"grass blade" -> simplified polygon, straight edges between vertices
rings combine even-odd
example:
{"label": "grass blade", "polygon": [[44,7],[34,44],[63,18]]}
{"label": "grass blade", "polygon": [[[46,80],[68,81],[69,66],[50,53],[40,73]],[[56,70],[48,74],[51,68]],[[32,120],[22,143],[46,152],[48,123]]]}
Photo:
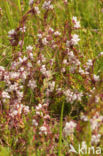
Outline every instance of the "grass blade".
{"label": "grass blade", "polygon": [[13,27],[14,26],[13,21],[13,20],[12,16],[10,12],[10,8],[8,3],[7,0],[3,0],[4,5],[6,13],[7,18],[8,16],[8,20],[9,22],[11,27]]}
{"label": "grass blade", "polygon": [[18,0],[18,6],[20,13],[21,11],[21,5],[20,0]]}
{"label": "grass blade", "polygon": [[62,131],[63,119],[64,106],[64,103],[62,103],[61,113],[60,120],[60,129],[59,142],[59,147],[58,156],[61,156],[61,152],[62,144]]}

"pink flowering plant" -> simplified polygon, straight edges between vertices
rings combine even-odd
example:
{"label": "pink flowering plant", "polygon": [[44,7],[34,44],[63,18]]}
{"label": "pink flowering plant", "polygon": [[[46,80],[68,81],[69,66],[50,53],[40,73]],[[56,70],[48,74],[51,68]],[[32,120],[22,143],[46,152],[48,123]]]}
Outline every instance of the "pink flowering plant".
{"label": "pink flowering plant", "polygon": [[[0,60],[0,155],[5,156],[67,156],[71,156],[87,154],[98,154],[102,155],[103,151],[102,147],[103,143],[103,71],[103,37],[102,33],[103,23],[103,0],[97,0],[93,1],[91,0],[79,1],[71,0],[42,0],[44,1],[36,0],[7,0],[1,0],[0,5],[0,53],[1,51]],[[78,150],[79,144],[82,148]],[[93,150],[89,151],[91,146]]]}

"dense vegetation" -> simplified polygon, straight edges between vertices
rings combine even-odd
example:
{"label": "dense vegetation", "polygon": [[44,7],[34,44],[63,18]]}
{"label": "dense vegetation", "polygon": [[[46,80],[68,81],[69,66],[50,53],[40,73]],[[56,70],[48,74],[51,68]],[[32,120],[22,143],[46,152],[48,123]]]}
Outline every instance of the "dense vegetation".
{"label": "dense vegetation", "polygon": [[103,155],[103,75],[103,6],[103,0],[22,0],[1,0],[0,3],[0,156],[64,156],[87,155],[85,156],[99,155]]}

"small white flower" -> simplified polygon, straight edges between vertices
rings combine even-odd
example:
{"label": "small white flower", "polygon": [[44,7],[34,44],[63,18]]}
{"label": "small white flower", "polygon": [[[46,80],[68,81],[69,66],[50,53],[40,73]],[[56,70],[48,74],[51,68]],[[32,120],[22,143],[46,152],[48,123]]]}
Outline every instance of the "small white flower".
{"label": "small white flower", "polygon": [[45,74],[46,73],[46,69],[45,65],[42,65],[40,71],[43,73],[41,74]]}
{"label": "small white flower", "polygon": [[47,128],[45,126],[41,126],[40,129],[41,133],[45,133],[43,134],[47,135]]}
{"label": "small white flower", "polygon": [[10,76],[11,79],[15,79],[19,78],[20,74],[19,72],[10,72],[10,74],[9,72]]}
{"label": "small white flower", "polygon": [[95,119],[90,119],[91,127],[92,130],[94,130],[98,128],[98,121]]}
{"label": "small white flower", "polygon": [[34,119],[33,118],[32,123],[34,126],[38,126],[38,122]]}
{"label": "small white flower", "polygon": [[80,29],[80,23],[81,22],[77,21],[74,26],[74,28],[78,29],[79,27]]}
{"label": "small white flower", "polygon": [[32,66],[33,65],[29,62],[28,61],[27,65],[30,69]]}
{"label": "small white flower", "polygon": [[19,111],[15,110],[11,112],[10,115],[11,116],[13,117],[17,115],[19,113],[17,112]]}
{"label": "small white flower", "polygon": [[40,11],[38,7],[37,6],[33,8],[35,9],[35,10],[38,15],[40,14]]}
{"label": "small white flower", "polygon": [[49,88],[51,89],[49,89],[51,93],[54,89],[55,85],[55,81],[51,82],[49,82]]}
{"label": "small white flower", "polygon": [[42,105],[41,104],[37,105],[40,107],[38,108],[42,108]]}
{"label": "small white flower", "polygon": [[68,52],[69,60],[75,57],[73,51],[70,51]]}
{"label": "small white flower", "polygon": [[29,80],[28,87],[30,87],[32,90],[37,87],[36,82],[35,80]]}
{"label": "small white flower", "polygon": [[5,71],[5,68],[2,66],[0,66],[0,71]]}
{"label": "small white flower", "polygon": [[92,135],[91,142],[92,143],[98,144],[100,141],[101,135],[99,134],[95,134],[97,135]]}
{"label": "small white flower", "polygon": [[8,93],[9,92],[3,91],[2,93],[2,97],[6,99],[10,99],[10,97]]}
{"label": "small white flower", "polygon": [[13,85],[10,85],[8,90],[9,92],[14,91],[16,91],[18,88],[18,83],[14,83]]}
{"label": "small white flower", "polygon": [[54,31],[54,29],[50,27],[49,30],[49,31],[53,33]]}
{"label": "small white flower", "polygon": [[77,98],[77,95],[75,93],[72,97],[72,99],[74,102]]}
{"label": "small white flower", "polygon": [[36,115],[43,117],[43,113],[40,111],[36,111]]}
{"label": "small white flower", "polygon": [[21,32],[26,32],[26,27],[24,26],[19,29]]}
{"label": "small white flower", "polygon": [[95,75],[94,73],[93,77],[94,81],[97,81],[95,82],[99,81],[100,77],[99,79],[99,75]]}
{"label": "small white flower", "polygon": [[70,122],[66,122],[66,124],[63,131],[65,132],[63,133],[67,136],[71,135],[74,131],[74,127],[75,128],[77,124],[75,122],[71,121]]}
{"label": "small white flower", "polygon": [[52,72],[49,70],[45,72],[47,73],[43,74],[48,78],[50,78],[52,76]]}
{"label": "small white flower", "polygon": [[80,101],[81,101],[81,99],[83,95],[80,91],[80,93],[74,93],[69,89],[65,91],[64,90],[64,94],[66,97],[67,102],[73,103],[75,100]]}
{"label": "small white flower", "polygon": [[79,27],[80,29],[80,23],[81,22],[77,21],[77,17],[73,16],[72,20],[74,24],[74,28],[78,29]]}
{"label": "small white flower", "polygon": [[24,105],[23,107],[24,113],[29,113],[30,112],[29,107],[30,106],[26,106]]}
{"label": "small white flower", "polygon": [[23,80],[24,78],[24,81],[27,77],[28,73],[25,71],[24,70],[21,76]]}
{"label": "small white flower", "polygon": [[29,5],[31,6],[32,4],[33,6],[34,0],[29,0]]}
{"label": "small white flower", "polygon": [[66,46],[69,47],[71,42],[67,40],[66,42]]}
{"label": "small white flower", "polygon": [[24,56],[23,58],[19,57],[19,62],[20,64],[26,61],[27,59],[28,58]]}
{"label": "small white flower", "polygon": [[51,5],[51,1],[46,1],[44,2],[42,7],[45,9],[53,9],[53,5]]}
{"label": "small white flower", "polygon": [[61,71],[63,73],[66,71],[65,68],[62,68]]}
{"label": "small white flower", "polygon": [[39,115],[40,117],[40,112],[38,111],[36,111],[36,115]]}
{"label": "small white flower", "polygon": [[38,65],[41,65],[41,61],[39,59],[37,62]]}
{"label": "small white flower", "polygon": [[100,97],[99,96],[95,96],[95,102],[98,103],[100,99]]}
{"label": "small white flower", "polygon": [[22,67],[21,66],[20,71],[24,71],[24,67]]}
{"label": "small white flower", "polygon": [[69,0],[64,0],[65,3],[69,2],[67,1]]}
{"label": "small white flower", "polygon": [[80,66],[79,68],[79,72],[80,74],[84,74],[85,73],[83,69],[82,70]]}
{"label": "small white flower", "polygon": [[80,40],[78,35],[77,34],[73,34],[75,35],[72,35],[71,44],[73,45],[77,45]]}
{"label": "small white flower", "polygon": [[10,37],[15,34],[15,30],[13,29],[8,32],[8,37]]}
{"label": "small white flower", "polygon": [[77,21],[77,17],[75,16],[73,16],[72,19],[73,22],[76,22]]}
{"label": "small white flower", "polygon": [[29,55],[30,59],[33,60],[33,53],[30,52]]}
{"label": "small white flower", "polygon": [[36,105],[36,110],[41,110],[42,109],[42,105],[40,103],[37,107]]}
{"label": "small white flower", "polygon": [[42,62],[45,62],[46,60],[46,59],[42,53],[41,58]]}
{"label": "small white flower", "polygon": [[103,56],[103,52],[100,52],[99,56]]}
{"label": "small white flower", "polygon": [[30,44],[27,48],[26,46],[26,50],[31,51],[33,50],[33,48]]}
{"label": "small white flower", "polygon": [[88,117],[85,115],[81,115],[80,119],[83,121],[88,121]]}
{"label": "small white flower", "polygon": [[63,64],[68,64],[67,59],[64,59],[63,62]]}
{"label": "small white flower", "polygon": [[62,88],[58,88],[56,89],[57,93],[61,93],[62,92]]}
{"label": "small white flower", "polygon": [[82,141],[82,148],[87,149],[87,145],[85,141]]}
{"label": "small white flower", "polygon": [[45,119],[50,119],[50,116],[49,115],[45,115],[44,118]]}
{"label": "small white flower", "polygon": [[21,39],[18,44],[21,46],[23,43],[23,41]]}
{"label": "small white flower", "polygon": [[18,98],[23,98],[23,92],[22,92],[18,90],[17,89],[17,93],[16,91]]}
{"label": "small white flower", "polygon": [[43,38],[42,41],[43,45],[47,45],[48,43],[47,39],[45,38]]}
{"label": "small white flower", "polygon": [[42,38],[42,34],[38,33],[40,34],[37,34],[37,36],[40,40]]}
{"label": "small white flower", "polygon": [[55,32],[54,33],[55,36],[60,36],[62,34],[58,31],[57,31]]}
{"label": "small white flower", "polygon": [[90,59],[89,59],[86,64],[88,65],[86,66],[92,66],[93,64],[92,60]]}

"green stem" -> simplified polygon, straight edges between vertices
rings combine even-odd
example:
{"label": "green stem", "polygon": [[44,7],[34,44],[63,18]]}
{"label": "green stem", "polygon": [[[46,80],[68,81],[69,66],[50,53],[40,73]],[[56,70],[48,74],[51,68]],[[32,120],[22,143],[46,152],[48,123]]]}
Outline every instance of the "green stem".
{"label": "green stem", "polygon": [[12,16],[10,12],[10,8],[8,3],[7,0],[3,0],[4,5],[6,12],[6,14],[8,18],[8,20],[12,28],[14,26],[13,21],[13,20]]}
{"label": "green stem", "polygon": [[63,102],[61,110],[60,123],[60,129],[59,142],[59,147],[58,156],[61,156],[61,152],[62,144],[62,133],[63,121],[63,116],[64,108],[64,104]]}
{"label": "green stem", "polygon": [[21,11],[21,5],[20,0],[18,0],[18,6],[20,13]]}

